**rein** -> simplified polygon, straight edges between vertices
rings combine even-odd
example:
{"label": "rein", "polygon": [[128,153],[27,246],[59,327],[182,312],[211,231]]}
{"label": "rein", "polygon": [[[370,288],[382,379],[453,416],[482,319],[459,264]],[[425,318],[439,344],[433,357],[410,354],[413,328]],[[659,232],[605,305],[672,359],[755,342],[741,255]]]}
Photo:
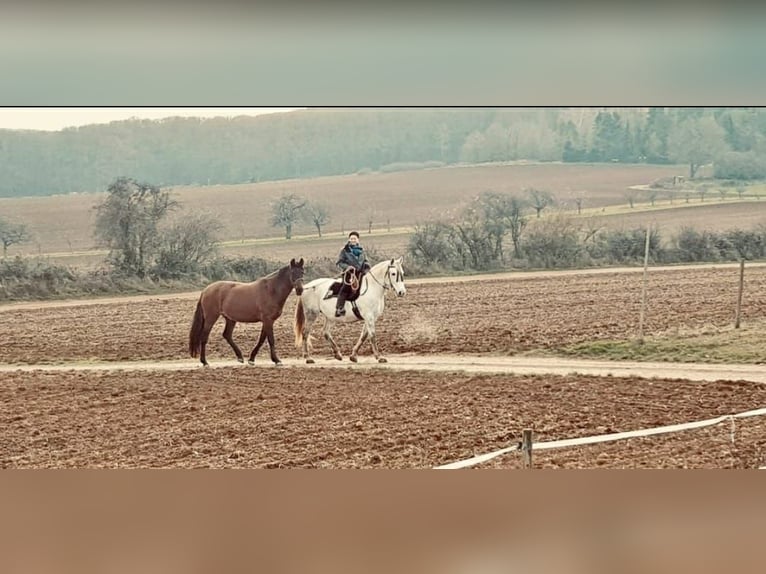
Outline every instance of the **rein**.
{"label": "rein", "polygon": [[388,272],[391,268],[396,266],[388,264],[386,276],[388,280],[388,285],[385,284],[378,281],[376,277],[372,273],[368,273],[369,276],[372,276],[376,283],[381,286],[385,290],[392,289],[393,285],[392,281]]}
{"label": "rein", "polygon": [[[355,268],[350,268],[351,273],[344,273],[342,279],[343,284],[350,286],[355,290],[354,284],[355,282],[358,284],[357,274]],[[347,275],[349,278],[349,280],[346,279]]]}

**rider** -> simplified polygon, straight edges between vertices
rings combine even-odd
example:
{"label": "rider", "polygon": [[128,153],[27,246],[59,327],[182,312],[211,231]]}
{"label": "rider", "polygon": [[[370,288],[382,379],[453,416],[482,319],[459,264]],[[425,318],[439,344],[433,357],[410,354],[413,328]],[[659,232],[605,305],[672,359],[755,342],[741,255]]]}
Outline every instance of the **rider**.
{"label": "rider", "polygon": [[344,277],[338,296],[335,315],[337,317],[345,315],[345,303],[351,289],[350,282],[351,269],[360,277],[362,273],[370,268],[363,248],[359,242],[360,236],[357,231],[351,231],[348,236],[348,240],[346,244],[340,252],[336,265],[343,271]]}

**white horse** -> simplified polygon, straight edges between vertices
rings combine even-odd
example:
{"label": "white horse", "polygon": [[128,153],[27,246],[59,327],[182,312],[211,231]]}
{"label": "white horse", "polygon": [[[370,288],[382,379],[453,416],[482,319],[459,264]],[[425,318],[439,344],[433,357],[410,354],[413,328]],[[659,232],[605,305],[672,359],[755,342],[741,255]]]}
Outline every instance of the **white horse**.
{"label": "white horse", "polygon": [[310,354],[311,348],[310,335],[311,327],[320,314],[325,316],[324,337],[331,345],[335,359],[342,360],[342,356],[336,343],[331,336],[331,327],[335,322],[348,323],[364,319],[364,325],[358,341],[354,346],[350,357],[351,361],[356,362],[359,349],[369,335],[373,352],[378,362],[385,363],[386,359],[379,354],[375,334],[375,322],[383,312],[385,292],[390,288],[400,297],[406,294],[402,265],[403,256],[396,259],[385,260],[376,264],[362,277],[358,297],[354,302],[362,319],[359,319],[353,311],[352,303],[347,301],[345,305],[346,314],[335,318],[336,298],[325,299],[325,296],[335,282],[340,280],[333,278],[322,278],[314,280],[304,285],[302,294],[299,298],[294,317],[295,346],[303,349],[303,355],[307,363],[315,363]]}

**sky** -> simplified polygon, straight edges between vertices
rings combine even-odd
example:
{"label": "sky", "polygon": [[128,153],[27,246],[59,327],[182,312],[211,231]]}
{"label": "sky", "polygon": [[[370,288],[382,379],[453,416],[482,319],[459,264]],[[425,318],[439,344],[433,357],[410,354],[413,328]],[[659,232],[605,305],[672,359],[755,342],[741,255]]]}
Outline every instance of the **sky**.
{"label": "sky", "polygon": [[242,115],[256,115],[290,111],[301,108],[238,108],[234,107],[224,108],[205,107],[201,108],[182,107],[182,108],[161,107],[156,108],[146,107],[131,108],[127,107],[72,107],[68,108],[46,107],[31,108],[17,107],[1,107],[0,112],[0,129],[21,129],[55,131],[68,127],[77,127],[90,124],[97,124],[129,119],[133,117],[143,119],[158,119],[175,116],[210,117],[222,116],[231,117]]}

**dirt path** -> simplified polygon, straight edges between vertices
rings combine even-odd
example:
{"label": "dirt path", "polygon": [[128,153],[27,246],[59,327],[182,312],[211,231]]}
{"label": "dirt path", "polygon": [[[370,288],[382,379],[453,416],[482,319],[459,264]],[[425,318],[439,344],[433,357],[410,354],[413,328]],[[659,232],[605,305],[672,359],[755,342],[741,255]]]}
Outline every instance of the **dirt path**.
{"label": "dirt path", "polygon": [[[455,355],[451,354],[425,355],[400,354],[387,356],[389,363],[379,364],[370,357],[362,357],[357,365],[347,361],[339,362],[333,359],[318,359],[314,365],[306,365],[302,360],[289,358],[283,359],[283,367],[296,368],[383,369],[401,371],[421,370],[438,372],[504,373],[517,375],[540,374],[569,375],[574,374],[601,376],[676,379],[699,381],[748,381],[766,384],[766,366],[750,365],[613,361],[523,356],[519,357]],[[171,361],[89,362],[68,362],[63,364],[15,365],[0,365],[0,372],[27,371],[67,371],[158,370],[169,371],[203,369],[195,360]],[[277,368],[269,360],[259,359],[255,367],[230,361],[211,362],[211,368]]]}
{"label": "dirt path", "polygon": [[[644,269],[640,267],[621,267],[617,268],[604,268],[549,271],[517,271],[475,275],[407,279],[407,285],[420,285],[440,283],[458,283],[476,281],[507,280],[517,280],[552,277],[633,273],[640,273]],[[188,300],[198,298],[200,290],[172,293],[166,294],[154,294],[73,299],[17,302],[0,304],[0,312],[35,309],[123,303],[138,302],[153,300]],[[681,271],[699,269],[716,269],[737,268],[739,263],[721,263],[678,266],[654,267],[649,269],[649,273]],[[766,262],[749,262],[746,267],[766,267]]]}

